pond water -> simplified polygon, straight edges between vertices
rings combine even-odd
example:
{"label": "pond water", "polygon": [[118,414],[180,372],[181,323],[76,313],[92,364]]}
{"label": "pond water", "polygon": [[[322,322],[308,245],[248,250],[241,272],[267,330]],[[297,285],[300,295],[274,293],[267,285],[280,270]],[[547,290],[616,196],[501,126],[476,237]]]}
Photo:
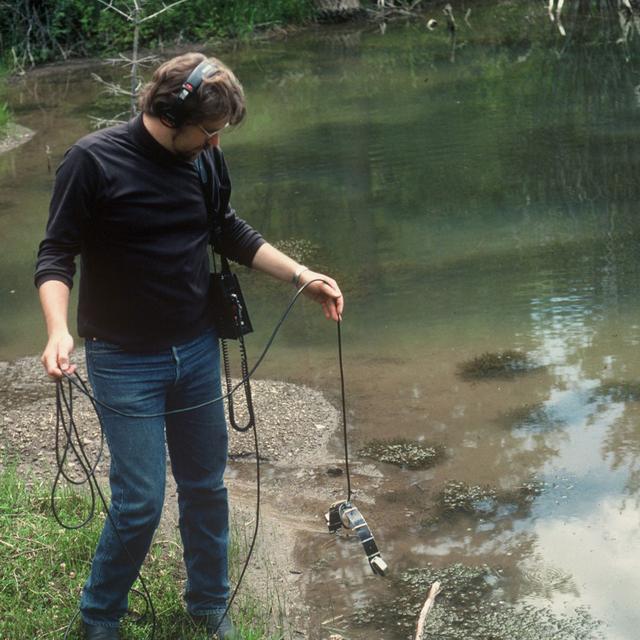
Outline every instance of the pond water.
{"label": "pond water", "polygon": [[[431,638],[528,638],[516,617],[529,624],[531,638],[597,638],[636,640],[640,619],[636,598],[640,590],[640,276],[639,259],[640,66],[636,46],[616,44],[619,32],[616,14],[566,15],[564,38],[538,2],[474,3],[467,25],[461,15],[455,44],[444,28],[428,32],[423,21],[351,28],[323,28],[284,40],[255,43],[221,55],[237,72],[249,94],[249,120],[222,141],[235,183],[235,208],[270,240],[338,279],[346,296],[344,332],[349,417],[353,452],[372,438],[398,437],[446,447],[444,460],[428,470],[404,470],[381,462],[375,491],[360,477],[354,488],[394,576],[383,580],[372,575],[359,547],[340,540],[308,547],[305,556],[312,637],[326,638],[333,627],[349,638],[407,638],[426,593],[409,591],[402,572],[429,564],[435,576],[456,564],[486,568],[481,601],[496,611],[502,635],[489,635],[487,619],[467,608],[469,629],[434,616]],[[66,147],[91,127],[87,116],[111,114],[120,107],[99,93],[86,65],[32,74],[13,83],[8,97],[19,122],[38,131],[32,141],[0,158],[0,360],[39,352],[45,340],[31,276],[36,249],[45,224],[52,174]],[[311,384],[338,399],[335,331],[309,302],[302,304],[284,328],[259,375]],[[256,329],[248,349],[259,352],[291,291],[241,269]],[[497,503],[461,513],[435,513],[434,500],[450,481],[491,488]],[[462,377],[460,366],[485,353],[522,352],[535,367],[507,377]],[[531,481],[538,487],[523,504],[504,498]]]}

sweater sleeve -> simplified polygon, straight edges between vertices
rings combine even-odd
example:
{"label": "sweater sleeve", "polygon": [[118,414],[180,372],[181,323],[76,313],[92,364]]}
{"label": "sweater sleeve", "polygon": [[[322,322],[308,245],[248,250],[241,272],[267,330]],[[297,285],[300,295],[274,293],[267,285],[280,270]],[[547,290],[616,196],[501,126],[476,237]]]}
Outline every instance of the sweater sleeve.
{"label": "sweater sleeve", "polygon": [[246,266],[250,267],[256,252],[265,242],[260,233],[254,229],[246,222],[238,216],[229,201],[231,190],[231,182],[226,164],[220,150],[214,148],[215,167],[220,183],[220,203],[224,214],[222,218],[221,237],[217,247],[222,254],[228,258]]}
{"label": "sweater sleeve", "polygon": [[75,258],[80,252],[83,231],[95,206],[100,179],[100,170],[93,156],[85,148],[75,145],[66,152],[63,160],[57,170],[46,229],[45,236],[39,246],[34,279],[37,288],[50,279],[61,281],[71,288],[76,269]]}
{"label": "sweater sleeve", "polygon": [[220,245],[221,252],[228,258],[246,266],[250,267],[257,250],[266,242],[260,234],[241,218],[237,216],[235,210],[229,205],[224,217],[223,228],[222,241]]}

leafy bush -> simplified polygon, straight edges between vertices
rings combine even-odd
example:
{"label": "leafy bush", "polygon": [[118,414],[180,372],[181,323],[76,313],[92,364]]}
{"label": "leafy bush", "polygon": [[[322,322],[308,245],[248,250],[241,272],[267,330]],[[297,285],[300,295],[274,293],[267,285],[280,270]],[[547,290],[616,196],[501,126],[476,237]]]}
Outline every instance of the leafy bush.
{"label": "leafy bush", "polygon": [[[128,48],[131,44],[133,33],[130,22],[114,11],[108,9],[97,0],[8,0],[0,13],[0,50],[4,59],[13,65],[26,66],[42,62],[76,56],[98,55]],[[312,16],[312,0],[221,0],[213,3],[209,0],[189,0],[141,25],[140,46],[153,47],[163,43],[173,43],[177,41],[203,42],[215,37],[243,37],[262,27],[302,21]],[[141,3],[144,15],[151,15],[164,7],[163,0],[147,0]],[[114,5],[126,13],[128,9],[125,3],[114,0]]]}

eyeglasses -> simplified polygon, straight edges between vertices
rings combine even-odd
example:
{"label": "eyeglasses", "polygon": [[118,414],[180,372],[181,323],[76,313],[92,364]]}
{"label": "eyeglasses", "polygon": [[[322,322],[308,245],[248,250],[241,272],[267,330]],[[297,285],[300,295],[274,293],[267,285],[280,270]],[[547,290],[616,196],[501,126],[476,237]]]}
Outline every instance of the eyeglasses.
{"label": "eyeglasses", "polygon": [[206,129],[200,124],[197,125],[200,130],[205,134],[207,141],[212,140],[210,139],[217,135],[227,127],[229,126],[229,123],[226,123],[223,127],[213,132],[210,132]]}

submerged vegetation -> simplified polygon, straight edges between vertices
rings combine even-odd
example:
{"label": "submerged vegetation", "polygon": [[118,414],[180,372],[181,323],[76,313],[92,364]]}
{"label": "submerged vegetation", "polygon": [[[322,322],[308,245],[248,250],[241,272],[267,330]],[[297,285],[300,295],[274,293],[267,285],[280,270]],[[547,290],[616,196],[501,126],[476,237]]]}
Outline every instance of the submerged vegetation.
{"label": "submerged vegetation", "polygon": [[487,352],[460,365],[458,370],[460,377],[466,380],[479,380],[495,378],[510,378],[516,375],[531,372],[540,368],[526,354],[516,350],[507,350],[501,352],[491,353]]}
{"label": "submerged vegetation", "polygon": [[463,482],[453,481],[449,481],[442,491],[439,497],[439,504],[442,512],[447,513],[465,512],[466,513],[490,513],[495,511],[497,507],[497,492],[493,488],[469,485]]}
{"label": "submerged vegetation", "polygon": [[529,433],[540,433],[552,431],[559,429],[566,424],[565,420],[554,411],[553,407],[549,407],[543,402],[527,404],[504,413],[497,421],[508,429],[523,430]]}
{"label": "submerged vegetation", "polygon": [[461,481],[448,481],[440,493],[437,500],[440,516],[449,516],[463,513],[473,515],[494,515],[500,510],[510,512],[524,508],[530,504],[532,500],[544,490],[544,483],[535,480],[523,484],[515,489],[508,491],[499,491],[492,487],[470,485]]}
{"label": "submerged vegetation", "polygon": [[287,238],[275,242],[274,246],[294,259],[302,263],[316,261],[321,253],[320,246],[304,238]]}
{"label": "submerged vegetation", "polygon": [[423,469],[436,465],[444,456],[444,448],[438,445],[434,446],[429,446],[405,439],[391,439],[387,440],[372,440],[358,452],[360,456],[410,469]]}
{"label": "submerged vegetation", "polygon": [[609,402],[635,402],[640,401],[640,383],[624,381],[613,381],[604,383],[595,389],[594,394],[594,398],[601,398],[605,399]]}
{"label": "submerged vegetation", "polygon": [[576,609],[572,615],[558,615],[549,609],[530,605],[521,606],[503,600],[507,579],[502,570],[484,566],[467,566],[460,563],[438,568],[430,564],[425,568],[410,569],[391,579],[395,588],[403,594],[389,602],[373,602],[357,612],[352,619],[356,625],[372,625],[379,631],[386,629],[403,629],[406,633],[412,629],[430,585],[437,581],[441,583],[441,591],[427,620],[424,637],[433,640],[570,640],[598,640],[604,638],[600,630],[601,623],[593,618],[586,608]]}

